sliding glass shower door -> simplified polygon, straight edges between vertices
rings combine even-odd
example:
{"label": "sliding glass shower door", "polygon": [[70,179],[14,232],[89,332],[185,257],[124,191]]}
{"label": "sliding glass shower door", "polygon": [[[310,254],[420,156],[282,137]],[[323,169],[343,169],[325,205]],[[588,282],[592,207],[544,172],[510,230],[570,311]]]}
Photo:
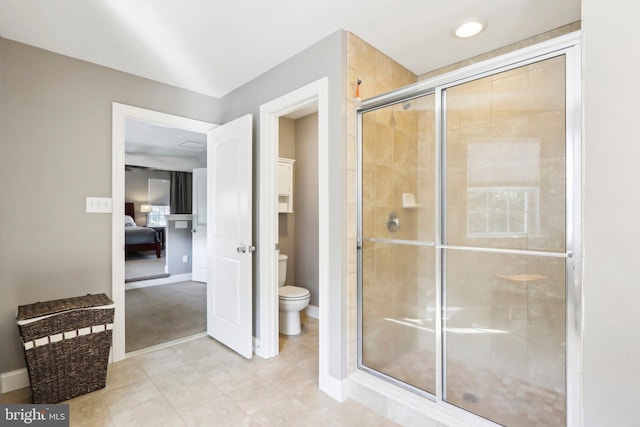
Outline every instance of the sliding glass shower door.
{"label": "sliding glass shower door", "polygon": [[377,109],[364,115],[362,122],[362,220],[361,299],[362,341],[361,364],[384,375],[422,391],[435,393],[436,379],[435,204],[435,161],[434,94]]}
{"label": "sliding glass shower door", "polygon": [[510,426],[564,426],[567,422],[567,325],[577,316],[570,285],[574,266],[571,261],[575,226],[575,148],[567,130],[567,55],[560,53],[445,84],[403,98],[401,94],[360,113],[359,330],[359,367],[450,408],[456,407],[499,424]]}
{"label": "sliding glass shower door", "polygon": [[448,88],[443,91],[445,133],[444,137],[443,258],[444,319],[443,324],[444,352],[444,400],[501,424],[516,426],[565,426],[566,236],[565,78],[564,55]]}

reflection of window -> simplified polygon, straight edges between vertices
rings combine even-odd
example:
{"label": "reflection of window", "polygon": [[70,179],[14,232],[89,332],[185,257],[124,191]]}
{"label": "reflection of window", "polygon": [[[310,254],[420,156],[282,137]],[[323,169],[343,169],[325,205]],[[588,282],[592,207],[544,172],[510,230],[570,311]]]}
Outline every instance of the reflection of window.
{"label": "reflection of window", "polygon": [[[472,236],[500,237],[511,236],[523,236],[528,234],[530,227],[537,227],[538,215],[537,216],[538,189],[529,187],[476,187],[467,189],[467,235]],[[535,207],[532,212],[527,211],[531,206]]]}
{"label": "reflection of window", "polygon": [[154,205],[151,206],[152,210],[147,215],[147,226],[152,227],[164,227],[167,225],[166,216],[170,214],[170,206]]}

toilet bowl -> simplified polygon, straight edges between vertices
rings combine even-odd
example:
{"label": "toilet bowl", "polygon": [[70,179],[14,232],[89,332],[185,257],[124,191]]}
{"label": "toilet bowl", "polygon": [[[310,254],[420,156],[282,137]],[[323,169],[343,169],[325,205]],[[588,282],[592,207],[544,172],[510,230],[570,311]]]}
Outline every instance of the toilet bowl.
{"label": "toilet bowl", "polygon": [[310,290],[296,286],[285,286],[286,274],[287,255],[280,254],[278,258],[279,286],[278,290],[279,302],[279,332],[284,335],[297,335],[301,333],[301,328],[300,311],[306,308],[310,300]]}

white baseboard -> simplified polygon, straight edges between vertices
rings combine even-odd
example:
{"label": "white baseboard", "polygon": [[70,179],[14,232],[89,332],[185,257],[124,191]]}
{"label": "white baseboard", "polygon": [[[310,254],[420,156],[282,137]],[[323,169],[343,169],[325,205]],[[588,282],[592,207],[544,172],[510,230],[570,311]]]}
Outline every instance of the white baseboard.
{"label": "white baseboard", "polygon": [[339,402],[344,402],[349,396],[349,377],[342,380],[339,380],[329,375],[324,376],[326,377],[321,377],[319,386],[320,390],[324,392],[328,395],[334,399]]}
{"label": "white baseboard", "polygon": [[311,317],[315,319],[319,319],[319,309],[317,306],[309,305],[306,308],[306,312],[307,316]]}
{"label": "white baseboard", "polygon": [[26,368],[22,368],[17,370],[6,372],[0,374],[0,394],[2,394],[26,387],[30,385],[29,379],[28,372]]}
{"label": "white baseboard", "polygon": [[132,282],[125,283],[125,291],[128,290],[148,287],[155,286],[171,284],[179,282],[190,281],[192,280],[192,273],[186,273],[184,274],[174,275],[164,278],[155,279]]}

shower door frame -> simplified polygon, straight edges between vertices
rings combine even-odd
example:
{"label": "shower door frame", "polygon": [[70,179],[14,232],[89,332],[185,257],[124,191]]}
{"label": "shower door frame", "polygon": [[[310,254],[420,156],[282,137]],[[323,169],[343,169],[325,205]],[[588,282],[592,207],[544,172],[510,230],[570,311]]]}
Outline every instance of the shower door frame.
{"label": "shower door frame", "polygon": [[[582,314],[582,149],[581,114],[581,33],[578,31],[485,61],[381,95],[363,101],[357,112],[357,334],[357,368],[425,398],[425,407],[443,411],[459,419],[478,425],[498,425],[480,416],[467,411],[444,400],[444,342],[443,325],[445,293],[443,253],[448,248],[457,248],[443,243],[443,232],[446,226],[444,196],[446,190],[443,172],[446,159],[444,149],[446,142],[444,116],[447,88],[547,59],[565,55],[565,129],[566,135],[565,251],[557,254],[546,252],[488,249],[492,252],[538,254],[566,258],[566,302],[566,353],[565,357],[566,387],[566,426],[581,426],[582,346],[583,319]],[[435,395],[390,377],[376,370],[363,366],[362,319],[363,177],[362,120],[365,113],[430,94],[435,95],[435,243],[421,242],[419,244],[436,248],[435,264],[436,312],[441,314],[436,317],[436,372]]]}

